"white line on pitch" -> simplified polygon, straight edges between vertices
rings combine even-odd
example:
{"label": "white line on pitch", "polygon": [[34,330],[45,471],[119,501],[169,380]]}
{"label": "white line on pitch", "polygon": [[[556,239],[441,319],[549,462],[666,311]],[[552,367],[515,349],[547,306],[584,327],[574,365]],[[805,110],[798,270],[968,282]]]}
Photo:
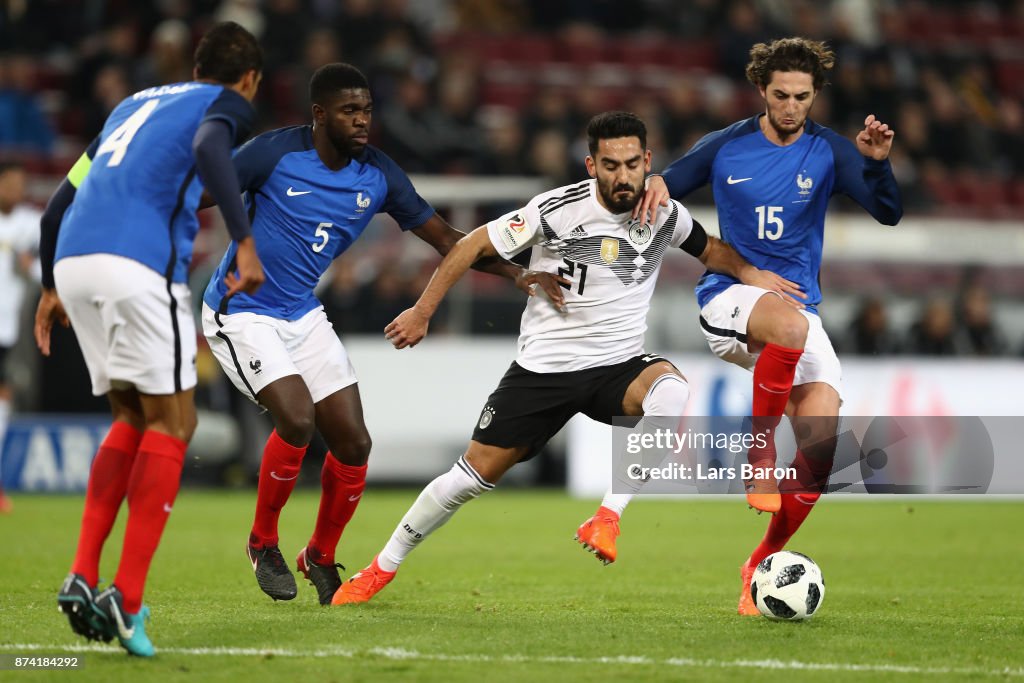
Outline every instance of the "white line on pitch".
{"label": "white line on pitch", "polygon": [[[202,648],[172,648],[158,648],[158,653],[198,656],[226,656],[233,657],[272,656],[302,658],[345,657],[378,657],[382,659],[445,662],[608,665],[634,665],[691,668],[739,668],[808,671],[828,671],[949,675],[976,675],[1024,677],[1024,668],[991,669],[946,667],[921,667],[910,665],[836,663],[770,659],[744,660],[726,660],[683,658],[655,658],[644,656],[593,657],[461,654],[426,653],[400,648],[373,648],[365,650],[336,649],[296,650],[277,648],[242,648],[224,647]],[[34,644],[0,644],[0,651],[45,651],[54,653],[75,652],[95,652],[118,653],[122,652],[118,647],[102,645],[60,644],[45,645]]]}

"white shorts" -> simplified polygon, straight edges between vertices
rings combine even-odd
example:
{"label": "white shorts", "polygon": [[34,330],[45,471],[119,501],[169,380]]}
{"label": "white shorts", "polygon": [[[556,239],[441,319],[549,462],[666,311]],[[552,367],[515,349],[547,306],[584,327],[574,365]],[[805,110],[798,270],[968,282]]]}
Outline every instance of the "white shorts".
{"label": "white shorts", "polygon": [[169,292],[166,278],[138,261],[111,254],[93,254],[59,259],[54,268],[56,289],[73,327],[90,374],[93,394],[100,396],[114,389],[135,388],[138,392],[149,395],[169,395],[193,388],[196,384],[196,335],[189,287],[184,283],[172,283]]}
{"label": "white shorts", "polygon": [[257,396],[267,385],[285,376],[300,375],[305,382],[315,404],[338,391],[358,381],[345,348],[335,332],[321,306],[293,322],[255,313],[218,314],[204,302],[202,311],[203,331],[216,358],[237,389],[259,405]]}
{"label": "white shorts", "polygon": [[[718,357],[752,371],[761,349],[749,350],[747,342],[747,322],[756,302],[764,295],[777,293],[757,287],[739,284],[735,284],[716,296],[700,310],[700,325],[712,351]],[[809,324],[807,338],[803,352],[796,369],[794,386],[817,382],[822,382],[831,386],[842,396],[840,362],[818,316],[803,309],[803,313]]]}

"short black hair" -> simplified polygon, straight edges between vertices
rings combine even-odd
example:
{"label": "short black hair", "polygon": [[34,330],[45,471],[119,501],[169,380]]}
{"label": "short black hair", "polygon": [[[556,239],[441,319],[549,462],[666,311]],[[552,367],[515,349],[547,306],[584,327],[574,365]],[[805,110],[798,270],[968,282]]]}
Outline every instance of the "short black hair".
{"label": "short black hair", "polygon": [[223,22],[214,26],[200,40],[194,55],[197,77],[201,79],[210,79],[223,84],[235,84],[249,71],[261,72],[263,63],[262,51],[255,37],[236,22]]}
{"label": "short black hair", "polygon": [[589,150],[592,157],[597,155],[599,140],[629,137],[637,137],[642,148],[646,149],[647,130],[643,120],[633,113],[621,111],[611,111],[596,115],[590,119],[586,130]]}
{"label": "short black hair", "polygon": [[314,104],[324,105],[329,101],[337,96],[341,90],[350,89],[364,89],[369,90],[369,84],[367,79],[361,71],[353,65],[345,63],[332,63],[323,66],[316,70],[310,81],[309,88],[310,101]]}

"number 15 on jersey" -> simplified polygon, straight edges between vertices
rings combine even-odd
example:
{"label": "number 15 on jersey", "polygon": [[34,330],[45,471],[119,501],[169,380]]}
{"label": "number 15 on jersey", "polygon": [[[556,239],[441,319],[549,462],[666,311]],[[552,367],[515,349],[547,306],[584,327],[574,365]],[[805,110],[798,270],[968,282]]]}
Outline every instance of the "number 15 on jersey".
{"label": "number 15 on jersey", "polygon": [[762,205],[755,207],[755,212],[758,217],[758,239],[778,240],[782,236],[784,228],[783,220],[780,215],[783,211],[783,207],[779,206],[768,206]]}

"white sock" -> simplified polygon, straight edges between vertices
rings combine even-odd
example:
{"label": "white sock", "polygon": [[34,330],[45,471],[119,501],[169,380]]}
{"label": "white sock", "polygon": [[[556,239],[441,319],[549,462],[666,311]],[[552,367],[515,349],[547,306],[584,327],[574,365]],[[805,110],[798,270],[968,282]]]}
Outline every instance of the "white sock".
{"label": "white sock", "polygon": [[429,535],[446,523],[463,504],[494,488],[493,484],[486,482],[469,464],[463,455],[449,471],[433,480],[422,492],[404,516],[389,540],[377,557],[378,566],[385,571],[395,572],[407,555]]}
{"label": "white sock", "polygon": [[[644,416],[680,416],[684,415],[690,392],[688,384],[682,377],[673,373],[667,373],[655,379],[642,403]],[[641,480],[629,478],[623,474],[615,476],[618,482],[608,489],[600,505],[611,510],[620,516],[645,482]],[[621,493],[613,493],[613,489],[617,489]]]}

